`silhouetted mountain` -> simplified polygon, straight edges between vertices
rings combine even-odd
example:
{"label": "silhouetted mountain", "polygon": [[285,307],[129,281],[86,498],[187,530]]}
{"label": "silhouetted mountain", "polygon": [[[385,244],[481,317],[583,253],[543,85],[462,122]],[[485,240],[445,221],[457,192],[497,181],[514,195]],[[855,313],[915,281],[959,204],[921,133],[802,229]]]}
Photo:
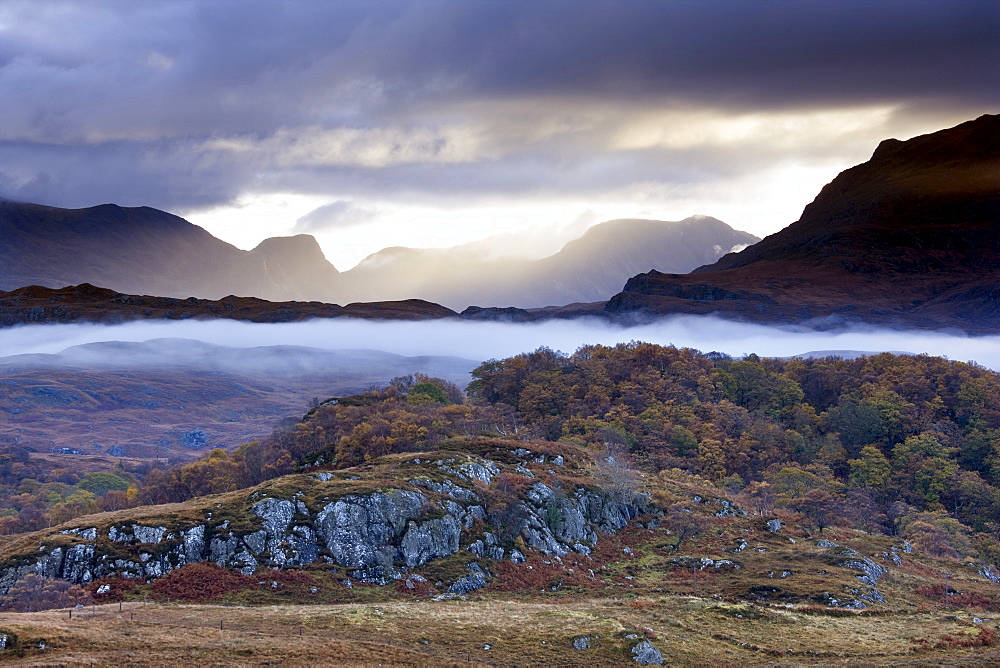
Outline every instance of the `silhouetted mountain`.
{"label": "silhouetted mountain", "polygon": [[557,254],[538,260],[495,259],[479,244],[443,249],[388,248],[370,256],[342,276],[355,288],[351,298],[360,300],[422,298],[457,309],[473,304],[532,308],[580,302],[603,301],[618,291],[625,280],[637,272],[652,269],[673,272],[687,272],[724,254],[756,242],[758,237],[733,229],[721,221],[705,216],[693,216],[678,222],[647,220],[613,220],[592,227],[580,238],[570,242]]}
{"label": "silhouetted mountain", "polygon": [[87,282],[127,293],[217,299],[228,295],[251,296],[274,300],[321,299],[332,301],[339,273],[324,257],[312,236],[265,240],[253,251],[243,251],[211,235],[207,231],[175,215],[147,207],[129,208],[108,204],[82,209],[66,209],[0,200],[0,289],[8,290],[30,285],[58,288]]}
{"label": "silhouetted mountain", "polygon": [[994,332],[1000,330],[1000,115],[987,115],[949,129],[903,141],[891,139],[881,143],[869,161],[843,172],[806,207],[800,220],[744,251],[684,275],[653,272],[637,275],[608,303],[607,310],[617,314],[715,313],[758,321],[834,325],[851,322],[930,328],[955,327],[971,332]]}
{"label": "silhouetted mountain", "polygon": [[406,300],[395,302],[354,303],[343,306],[318,302],[273,302],[251,297],[226,297],[220,300],[208,300],[191,297],[185,299],[125,294],[87,284],[56,289],[32,286],[0,293],[0,327],[41,322],[51,323],[84,322],[117,323],[136,320],[155,319],[178,320],[192,318],[210,319],[219,318],[264,323],[292,322],[320,318],[348,317],[366,319],[423,320],[458,316],[456,312],[439,305],[421,300]]}
{"label": "silhouetted mountain", "polygon": [[758,239],[711,218],[696,216],[680,222],[621,220],[599,224],[556,254],[540,260],[499,259],[490,255],[487,244],[477,243],[443,249],[388,248],[370,256],[357,267],[343,274],[327,261],[314,237],[307,235],[269,238],[250,251],[242,251],[178,216],[147,207],[125,208],[111,204],[73,210],[0,200],[0,291],[33,285],[55,288],[86,283],[133,295],[149,294],[167,297],[217,299],[232,295],[278,301],[317,301],[336,303],[425,299],[461,309],[471,304],[512,305],[525,308],[604,300],[614,294],[629,276],[650,268],[683,273]]}

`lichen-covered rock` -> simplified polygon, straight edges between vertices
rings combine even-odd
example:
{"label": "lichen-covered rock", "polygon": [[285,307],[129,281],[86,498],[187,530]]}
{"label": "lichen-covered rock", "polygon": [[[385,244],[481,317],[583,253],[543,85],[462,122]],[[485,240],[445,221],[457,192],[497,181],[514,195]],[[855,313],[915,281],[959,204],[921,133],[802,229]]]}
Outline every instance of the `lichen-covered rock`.
{"label": "lichen-covered rock", "polygon": [[859,559],[840,562],[840,566],[854,570],[862,571],[863,575],[857,576],[860,581],[867,585],[874,587],[878,581],[888,570],[866,557],[862,557]]}
{"label": "lichen-covered rock", "polygon": [[470,563],[468,567],[470,574],[455,581],[448,589],[448,593],[457,594],[466,594],[472,591],[486,587],[488,582],[485,572],[475,563]]}
{"label": "lichen-covered rock", "polygon": [[642,665],[663,665],[663,660],[661,653],[652,644],[649,640],[642,640],[632,646],[631,651],[634,661]]}
{"label": "lichen-covered rock", "polygon": [[393,562],[398,550],[393,546],[399,544],[409,521],[421,517],[424,505],[429,501],[421,494],[406,490],[394,490],[366,495],[349,495],[325,506],[316,516],[317,530],[336,564],[357,569],[365,569],[365,579],[386,583],[395,572]]}
{"label": "lichen-covered rock", "polygon": [[408,568],[414,568],[434,559],[448,556],[458,551],[461,528],[458,519],[450,514],[443,518],[430,520],[420,523],[411,520],[400,544],[400,553]]}
{"label": "lichen-covered rock", "polygon": [[76,528],[60,531],[60,534],[67,535],[74,535],[86,540],[92,541],[97,539],[97,527],[90,527],[88,528]]}
{"label": "lichen-covered rock", "polygon": [[591,639],[587,636],[577,636],[572,639],[572,645],[573,649],[581,651],[591,649]]}
{"label": "lichen-covered rock", "polygon": [[182,532],[184,555],[184,563],[196,563],[204,560],[206,547],[205,534],[206,525],[198,525]]}
{"label": "lichen-covered rock", "polygon": [[136,525],[132,529],[132,533],[136,541],[142,544],[158,544],[162,541],[167,529],[161,526],[151,527]]}

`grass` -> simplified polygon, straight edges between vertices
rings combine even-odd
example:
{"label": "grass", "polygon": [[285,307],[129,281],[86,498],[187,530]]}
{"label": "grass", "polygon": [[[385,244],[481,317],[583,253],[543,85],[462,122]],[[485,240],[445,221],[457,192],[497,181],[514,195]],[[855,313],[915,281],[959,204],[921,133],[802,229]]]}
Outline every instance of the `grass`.
{"label": "grass", "polygon": [[[294,665],[621,665],[629,661],[629,648],[639,639],[650,639],[671,666],[806,665],[998,665],[1000,647],[973,647],[981,628],[964,615],[933,613],[893,613],[872,617],[849,614],[841,617],[808,614],[791,609],[684,596],[645,596],[633,598],[567,599],[546,603],[494,598],[471,600],[361,603],[253,607],[130,603],[96,606],[70,616],[68,610],[0,615],[0,631],[15,632],[25,647],[22,656],[0,651],[0,664],[85,666],[94,663],[142,666],[181,664],[267,665],[279,662]],[[590,650],[573,650],[572,639],[584,635],[591,639]],[[45,641],[46,650],[37,649],[38,641]]]}
{"label": "grass", "polygon": [[[841,546],[822,549],[792,515],[781,516],[785,526],[777,533],[767,530],[763,516],[714,518],[722,505],[696,479],[665,478],[654,481],[673,500],[698,492],[705,500],[694,507],[709,519],[704,531],[686,539],[678,551],[668,525],[644,517],[617,534],[601,535],[592,553],[549,557],[517,545],[529,560],[523,564],[477,559],[465,550],[415,569],[427,582],[345,586],[348,569],[319,563],[294,571],[262,571],[251,577],[237,576],[219,591],[203,593],[198,573],[174,572],[189,595],[182,601],[174,585],[128,582],[90,616],[70,621],[68,611],[0,616],[0,629],[17,633],[27,648],[17,665],[88,665],[89,660],[140,665],[193,664],[344,663],[539,665],[618,665],[629,662],[630,645],[649,638],[672,665],[787,665],[843,663],[854,665],[1000,664],[995,630],[983,631],[973,618],[993,619],[984,626],[995,629],[1000,608],[1000,589],[959,562],[903,553],[901,566],[884,557],[899,539],[840,528],[823,534]],[[213,521],[230,520],[232,528],[256,529],[258,521],[248,510],[259,498],[301,496],[314,510],[346,494],[412,487],[434,501],[438,495],[406,482],[419,477],[448,478],[433,462],[454,458],[459,461],[485,455],[510,470],[516,465],[506,460],[521,443],[476,439],[452,443],[450,452],[398,454],[341,472],[325,483],[312,473],[284,476],[256,487],[167,506],[138,508],[77,519],[56,529],[13,537],[0,546],[0,558],[36,554],[40,541],[79,542],[78,537],[58,534],[60,528],[97,526],[102,545],[109,525],[192,526],[211,513]],[[886,601],[858,611],[827,607],[823,594],[849,601],[862,586],[857,571],[842,566],[849,548],[890,568],[877,584]],[[433,600],[474,561],[496,577],[486,589],[449,600]],[[557,487],[594,483],[586,466],[526,465]],[[586,454],[567,444],[532,445],[534,452],[587,464]],[[741,568],[691,570],[702,558],[734,560]],[[573,637],[590,637],[590,650],[573,650]],[[486,527],[478,523],[462,537],[465,546]],[[44,638],[48,650],[30,649]],[[9,650],[0,660],[15,661]]]}

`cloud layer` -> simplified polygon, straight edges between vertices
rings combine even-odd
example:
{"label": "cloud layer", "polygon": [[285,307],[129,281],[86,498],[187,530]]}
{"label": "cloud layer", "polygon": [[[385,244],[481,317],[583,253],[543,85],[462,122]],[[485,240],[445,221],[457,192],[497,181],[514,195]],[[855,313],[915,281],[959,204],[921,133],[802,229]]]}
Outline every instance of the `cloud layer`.
{"label": "cloud layer", "polygon": [[0,329],[0,357],[28,353],[56,353],[75,345],[105,341],[145,341],[162,338],[197,339],[211,344],[238,347],[293,345],[333,350],[369,349],[409,356],[431,355],[460,357],[476,360],[507,357],[544,346],[569,353],[586,344],[613,345],[620,342],[643,341],[726,353],[737,357],[749,354],[784,357],[816,351],[896,351],[943,356],[960,361],[973,361],[1000,372],[1000,336],[968,337],[943,333],[862,328],[832,332],[819,332],[798,328],[779,328],[729,322],[713,317],[681,316],[642,326],[622,327],[595,320],[549,321],[536,324],[509,324],[459,321],[391,322],[339,319],[287,324],[255,324],[221,320],[210,321],[142,322],[111,326],[82,324],[32,325]]}
{"label": "cloud layer", "polygon": [[92,2],[8,0],[0,8],[0,196],[77,208],[107,201],[187,212],[230,204],[249,193],[302,193],[369,208],[385,200],[442,207],[514,197],[528,201],[572,199],[704,200],[734,184],[752,193],[751,175],[778,165],[835,165],[832,172],[865,158],[880,138],[930,131],[999,107],[1000,6],[991,0],[897,1],[666,3],[544,0],[533,2],[386,1],[213,2],[96,0]]}

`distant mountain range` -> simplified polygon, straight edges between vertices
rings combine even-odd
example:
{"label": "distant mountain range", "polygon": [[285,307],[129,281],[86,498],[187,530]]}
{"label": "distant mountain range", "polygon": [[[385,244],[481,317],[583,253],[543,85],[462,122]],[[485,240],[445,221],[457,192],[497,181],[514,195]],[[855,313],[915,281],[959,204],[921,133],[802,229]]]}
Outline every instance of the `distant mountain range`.
{"label": "distant mountain range", "polygon": [[681,313],[711,313],[759,322],[802,323],[823,328],[856,322],[899,327],[934,328],[952,327],[971,333],[1000,332],[1000,115],[986,115],[955,127],[905,141],[883,140],[869,161],[840,173],[804,210],[801,219],[744,251],[687,274],[651,272],[634,276],[606,306],[609,313],[652,316]]}
{"label": "distant mountain range", "polygon": [[[263,294],[306,288],[301,282],[325,275],[328,285],[350,284],[368,300],[385,289],[387,301],[341,305],[302,302],[274,304],[255,297],[214,301],[135,296],[85,285],[61,290],[30,288],[0,294],[0,325],[45,321],[97,320],[111,322],[139,318],[223,317],[275,323],[317,317],[346,317],[419,319],[457,317],[457,311],[422,299],[396,301],[409,292],[452,304],[466,290],[469,302],[488,306],[466,308],[463,318],[521,321],[591,315],[629,322],[677,314],[712,314],[737,320],[827,328],[858,324],[927,329],[951,328],[975,334],[1000,333],[1000,115],[986,115],[955,127],[904,141],[882,141],[869,161],[847,170],[822,189],[797,222],[738,253],[730,253],[689,273],[656,270],[635,274],[610,300],[595,300],[615,272],[634,271],[635,266],[668,266],[673,249],[689,258],[712,257],[749,239],[714,219],[698,217],[679,222],[613,221],[599,225],[549,258],[525,262],[478,260],[467,249],[450,252],[391,248],[374,255],[350,272],[336,273],[309,236],[268,240],[251,252],[240,251],[179,218],[155,210],[96,207],[114,216],[116,233],[103,234],[94,214],[3,202],[2,233],[13,241],[1,248],[4,284],[9,287],[48,270],[55,276],[61,265],[40,249],[47,248],[68,267],[74,266],[73,239],[83,244],[77,254],[110,278],[118,255],[130,255],[126,272],[134,282],[165,276],[177,285],[243,276]],[[524,304],[565,304],[526,309],[508,307],[516,296]],[[159,222],[153,226],[138,225],[143,216]],[[99,252],[102,243],[116,251]],[[224,259],[212,263],[212,252]]]}
{"label": "distant mountain range", "polygon": [[705,216],[693,216],[678,222],[626,219],[609,221],[592,227],[580,238],[569,242],[559,253],[537,260],[491,259],[481,246],[440,249],[388,248],[370,256],[343,275],[355,289],[357,298],[363,301],[421,298],[459,310],[471,305],[530,308],[603,301],[619,291],[625,280],[639,272],[654,269],[670,272],[686,272],[758,241],[753,235],[735,230],[721,221]]}
{"label": "distant mountain range", "polygon": [[734,230],[716,219],[696,215],[683,221],[617,220],[597,225],[559,252],[541,260],[495,259],[480,243],[444,249],[389,248],[369,256],[357,268],[341,273],[327,260],[312,235],[268,238],[251,251],[242,251],[178,216],[147,207],[125,208],[111,204],[72,210],[0,200],[0,291],[34,285],[55,288],[86,283],[129,294],[217,300],[230,295],[277,301],[317,301],[340,304],[420,298],[459,310],[474,304],[529,307],[603,301],[618,292],[626,279],[643,270],[685,272],[759,240],[752,235]]}

